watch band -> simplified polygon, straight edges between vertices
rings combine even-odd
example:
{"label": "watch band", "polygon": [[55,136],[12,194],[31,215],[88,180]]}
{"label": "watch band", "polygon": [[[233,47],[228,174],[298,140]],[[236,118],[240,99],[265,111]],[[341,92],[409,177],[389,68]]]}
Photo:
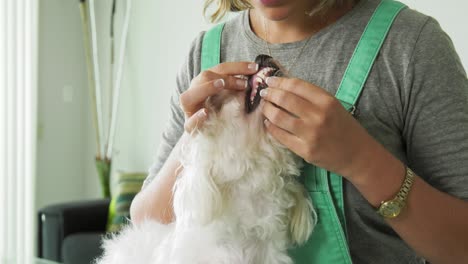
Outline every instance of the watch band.
{"label": "watch band", "polygon": [[395,198],[398,199],[405,204],[406,204],[407,197],[412,186],[414,182],[414,172],[408,167],[406,167],[406,175],[403,183],[400,189]]}
{"label": "watch band", "polygon": [[386,218],[394,218],[398,216],[405,207],[407,201],[408,195],[411,189],[415,179],[415,174],[410,168],[406,167],[406,173],[405,178],[401,187],[399,191],[393,199],[387,201],[383,201],[378,209],[378,213],[382,216]]}

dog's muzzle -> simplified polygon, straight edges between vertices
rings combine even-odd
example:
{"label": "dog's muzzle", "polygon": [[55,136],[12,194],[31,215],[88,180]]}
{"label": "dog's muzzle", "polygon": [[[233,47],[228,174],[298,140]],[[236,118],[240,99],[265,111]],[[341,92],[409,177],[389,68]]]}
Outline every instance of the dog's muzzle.
{"label": "dog's muzzle", "polygon": [[261,54],[256,57],[255,61],[259,66],[259,70],[254,74],[248,77],[248,84],[246,93],[245,98],[245,108],[247,113],[251,113],[257,108],[260,103],[261,98],[260,95],[260,91],[268,87],[266,83],[266,78],[272,76],[283,76],[283,72],[281,70],[279,65],[273,59],[273,58],[267,55]]}

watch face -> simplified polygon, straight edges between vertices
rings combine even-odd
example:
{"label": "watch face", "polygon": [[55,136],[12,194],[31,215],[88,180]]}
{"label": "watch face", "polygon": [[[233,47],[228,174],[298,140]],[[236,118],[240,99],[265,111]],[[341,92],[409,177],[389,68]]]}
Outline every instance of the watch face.
{"label": "watch face", "polygon": [[385,202],[381,205],[380,210],[379,210],[382,215],[387,218],[393,218],[399,215],[399,214],[401,210],[401,204],[397,201],[393,200]]}

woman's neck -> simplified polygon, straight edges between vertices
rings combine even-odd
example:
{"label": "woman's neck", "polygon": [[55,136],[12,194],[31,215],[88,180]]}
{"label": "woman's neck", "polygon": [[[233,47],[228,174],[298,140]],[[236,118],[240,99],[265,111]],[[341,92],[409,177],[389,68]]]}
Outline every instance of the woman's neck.
{"label": "woman's neck", "polygon": [[303,40],[315,34],[324,28],[334,23],[353,8],[354,4],[349,4],[338,8],[332,9],[323,14],[318,14],[310,17],[304,13],[288,17],[288,18],[278,21],[272,20],[257,10],[251,9],[249,13],[250,19],[250,25],[254,33],[261,38],[270,43],[288,43]]}

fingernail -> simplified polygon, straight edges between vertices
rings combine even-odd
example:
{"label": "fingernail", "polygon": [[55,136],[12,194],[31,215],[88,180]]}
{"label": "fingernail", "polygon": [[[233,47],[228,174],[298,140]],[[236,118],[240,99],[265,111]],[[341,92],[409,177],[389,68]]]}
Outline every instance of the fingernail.
{"label": "fingernail", "polygon": [[265,80],[268,86],[274,86],[276,85],[278,81],[277,77],[267,77],[266,80]]}
{"label": "fingernail", "polygon": [[246,80],[238,79],[236,81],[236,85],[239,87],[244,89],[247,88],[247,82]]}
{"label": "fingernail", "polygon": [[252,63],[248,65],[248,67],[251,71],[252,70],[258,71],[259,67],[259,65],[255,63]]}
{"label": "fingernail", "polygon": [[214,86],[217,88],[223,88],[225,85],[225,81],[223,79],[219,79],[214,82]]}
{"label": "fingernail", "polygon": [[268,91],[267,90],[269,89],[266,88],[264,89],[262,89],[259,94],[261,97],[265,97],[267,95]]}
{"label": "fingernail", "polygon": [[264,120],[264,125],[267,127],[269,127],[271,123],[269,123],[271,122],[267,119]]}
{"label": "fingernail", "polygon": [[197,116],[201,117],[202,118],[207,116],[206,111],[207,110],[203,108],[201,109],[197,112]]}

